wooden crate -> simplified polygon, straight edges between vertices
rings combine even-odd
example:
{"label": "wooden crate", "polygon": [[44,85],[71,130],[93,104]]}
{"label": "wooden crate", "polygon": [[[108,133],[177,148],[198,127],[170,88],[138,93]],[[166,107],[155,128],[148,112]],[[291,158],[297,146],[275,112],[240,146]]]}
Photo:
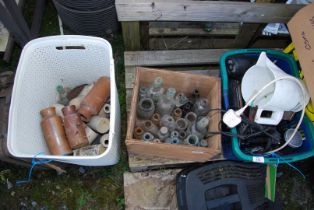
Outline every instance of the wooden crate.
{"label": "wooden crate", "polygon": [[[286,4],[278,3],[259,3],[260,2],[273,2],[273,0],[257,0],[257,3],[229,1],[177,0],[157,0],[153,1],[141,0],[116,0],[116,7],[119,21],[122,21],[122,26],[125,48],[129,50],[151,49],[156,50],[189,49],[238,48],[256,47],[281,48],[286,46],[290,40],[289,36],[275,36],[269,37],[261,36],[261,31],[265,24],[275,22],[286,23],[303,5]],[[213,23],[211,31],[207,32],[203,30],[206,22]]]}
{"label": "wooden crate", "polygon": [[[133,138],[133,133],[137,119],[136,113],[137,107],[139,87],[143,86],[147,86],[151,85],[154,79],[159,76],[164,79],[163,86],[165,88],[174,87],[178,92],[182,92],[187,95],[195,88],[199,90],[201,96],[207,98],[209,102],[209,107],[212,109],[221,109],[221,85],[220,78],[200,75],[196,75],[178,72],[164,71],[166,70],[147,69],[139,67],[137,71],[135,84],[133,90],[133,96],[127,131],[126,142],[128,152],[132,154],[161,157],[198,162],[203,162],[211,160],[211,159],[222,155],[221,136],[219,135],[215,135],[207,138],[208,147],[197,147],[189,145],[180,145],[160,143],[146,142]],[[218,112],[209,117],[209,130],[215,132],[219,131],[219,124],[221,117],[220,112]]]}
{"label": "wooden crate", "polygon": [[[124,53],[125,75],[126,96],[127,110],[128,116],[129,114],[133,90],[136,67],[141,66],[157,68],[163,68],[170,69],[174,71],[181,71],[193,73],[202,74],[213,76],[219,76],[219,70],[218,63],[221,55],[229,49],[211,49],[209,50],[181,50],[159,51],[127,51]],[[163,157],[150,157],[141,155],[129,154],[129,167],[132,172],[144,171],[149,170],[167,168],[182,168],[191,165],[192,161],[171,159]],[[214,158],[214,160],[220,160],[224,159],[223,154]]]}

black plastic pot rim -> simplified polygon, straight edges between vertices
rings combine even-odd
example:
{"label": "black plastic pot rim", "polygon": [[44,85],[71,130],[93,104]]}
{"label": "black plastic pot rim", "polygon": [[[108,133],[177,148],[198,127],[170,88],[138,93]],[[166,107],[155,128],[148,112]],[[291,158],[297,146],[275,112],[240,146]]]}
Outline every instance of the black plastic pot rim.
{"label": "black plastic pot rim", "polygon": [[88,14],[99,13],[103,12],[107,10],[109,10],[115,7],[115,5],[112,5],[108,7],[102,9],[91,11],[85,11],[77,10],[66,7],[58,2],[59,1],[53,0],[53,2],[61,8],[65,10],[70,11],[74,13],[81,14]]}
{"label": "black plastic pot rim", "polygon": [[[60,4],[65,7],[76,10],[85,11],[97,10],[101,8],[107,7],[111,5],[114,5],[115,0],[110,0],[112,1],[108,3],[108,1],[107,0],[101,1],[86,1],[88,2],[77,1],[55,0]],[[100,3],[94,3],[96,2],[102,2]]]}

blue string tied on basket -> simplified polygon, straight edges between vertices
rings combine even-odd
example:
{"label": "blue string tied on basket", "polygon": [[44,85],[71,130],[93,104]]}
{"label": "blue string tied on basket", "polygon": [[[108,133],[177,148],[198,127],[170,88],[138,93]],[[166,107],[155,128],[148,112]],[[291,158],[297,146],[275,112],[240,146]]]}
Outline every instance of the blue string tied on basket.
{"label": "blue string tied on basket", "polygon": [[273,153],[269,155],[275,158],[276,158],[277,161],[276,166],[278,166],[280,162],[287,164],[289,166],[296,171],[301,175],[303,179],[306,179],[305,175],[302,172],[302,171],[287,161],[279,155],[275,153]]}
{"label": "blue string tied on basket", "polygon": [[36,165],[39,165],[51,162],[54,160],[41,159],[43,160],[36,160],[37,156],[40,155],[44,154],[44,152],[41,152],[37,154],[33,157],[31,164],[32,162],[32,164],[29,170],[28,177],[26,179],[20,180],[16,180],[16,184],[25,184],[30,182],[31,180],[32,173],[33,169]]}

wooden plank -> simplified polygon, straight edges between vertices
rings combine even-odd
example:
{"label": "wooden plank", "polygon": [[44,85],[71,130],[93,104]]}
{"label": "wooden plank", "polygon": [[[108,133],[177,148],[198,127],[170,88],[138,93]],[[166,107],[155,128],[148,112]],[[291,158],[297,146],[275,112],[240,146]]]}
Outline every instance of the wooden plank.
{"label": "wooden plank", "polygon": [[212,27],[210,31],[206,31],[205,28],[205,23],[207,22],[149,22],[149,35],[152,36],[234,36],[238,34],[240,29],[240,24],[238,23],[212,23]]}
{"label": "wooden plank", "polygon": [[268,23],[271,22],[281,22],[285,23],[289,21],[292,16],[305,5],[265,3],[236,2],[220,1],[183,0],[156,0],[152,1],[142,0],[116,0],[116,7],[119,21],[196,21],[232,22]]}
{"label": "wooden plank", "polygon": [[158,51],[144,51],[134,52],[126,51],[124,54],[124,58],[125,66],[176,66],[191,65],[189,66],[196,65],[217,64],[219,61],[221,55],[230,49],[205,49],[203,50],[182,50],[176,51],[178,50]]}
{"label": "wooden plank", "polygon": [[132,21],[134,22],[122,22],[122,30],[124,42],[125,49],[128,50],[139,50],[141,46],[140,43],[140,26],[139,22],[138,22]]}
{"label": "wooden plank", "polygon": [[231,36],[231,38],[226,38],[204,37],[201,38],[197,37],[193,37],[186,36],[182,37],[172,37],[150,38],[149,43],[149,49],[152,50],[177,50],[198,49],[216,49],[231,48],[235,48],[234,45],[234,40]]}
{"label": "wooden plank", "polygon": [[124,187],[125,209],[128,210],[174,210],[178,209],[177,205],[176,188],[176,175],[180,172],[179,168],[174,170],[161,170],[142,173],[133,173],[125,172],[123,178],[124,176]]}
{"label": "wooden plank", "polygon": [[181,160],[175,160],[158,157],[153,157],[155,158],[145,156],[141,156],[130,154],[129,155],[129,167],[131,172],[138,172],[152,170],[160,169],[173,168],[180,168],[189,166],[193,163],[192,162]]}
{"label": "wooden plank", "polygon": [[246,23],[242,24],[240,32],[236,37],[234,41],[234,47],[237,48],[245,48],[249,47],[250,42],[251,43],[254,36],[257,32],[261,25],[260,24],[252,23]]}
{"label": "wooden plank", "polygon": [[[236,36],[235,42],[234,46],[237,48],[246,48],[255,40],[258,35],[259,30],[264,26],[262,24],[250,23],[243,23],[241,27],[240,33]],[[270,3],[275,1],[273,0],[257,0],[254,2],[259,3]]]}
{"label": "wooden plank", "polygon": [[136,67],[132,66],[128,67],[125,67],[125,81],[126,87],[125,85],[126,90],[128,88],[132,88],[133,86],[133,84],[135,80],[135,75]]}
{"label": "wooden plank", "polygon": [[148,50],[149,48],[149,22],[140,22],[140,39],[141,49],[144,50]]}
{"label": "wooden plank", "polygon": [[[219,71],[218,69],[206,70],[186,70],[190,68],[188,67],[184,70],[181,68],[173,68],[171,69],[164,67],[164,69],[169,70],[184,72],[185,73],[198,74],[210,76],[214,76],[219,77]],[[128,88],[132,89],[134,85],[135,77],[135,68],[126,68],[125,77],[126,77],[125,84],[125,88],[128,89]]]}
{"label": "wooden plank", "polygon": [[[278,48],[278,47],[282,48],[282,42],[289,42],[290,38],[282,36],[278,37],[260,37],[254,38],[253,33],[248,32],[247,34],[240,38],[235,40],[233,39],[217,39],[195,38],[185,38],[187,39],[179,38],[150,38],[150,50],[176,50],[199,49],[213,49],[228,48],[232,49],[243,48],[255,47],[256,45],[254,43],[260,40],[268,40],[264,42],[268,46],[259,45],[259,47],[266,48]],[[178,43],[174,45],[173,43]]]}
{"label": "wooden plank", "polygon": [[133,94],[133,89],[129,88],[127,89],[126,90],[126,109],[127,113],[129,113],[131,105],[132,98]]}

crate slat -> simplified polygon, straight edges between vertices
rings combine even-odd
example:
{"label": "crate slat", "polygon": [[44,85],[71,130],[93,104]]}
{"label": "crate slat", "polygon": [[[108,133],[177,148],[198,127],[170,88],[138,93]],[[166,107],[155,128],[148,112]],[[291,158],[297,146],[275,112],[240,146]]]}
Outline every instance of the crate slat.
{"label": "crate slat", "polygon": [[214,64],[218,63],[221,55],[230,49],[205,49],[203,50],[178,50],[156,51],[126,51],[124,54],[125,62],[125,66],[170,66],[195,65]]}

